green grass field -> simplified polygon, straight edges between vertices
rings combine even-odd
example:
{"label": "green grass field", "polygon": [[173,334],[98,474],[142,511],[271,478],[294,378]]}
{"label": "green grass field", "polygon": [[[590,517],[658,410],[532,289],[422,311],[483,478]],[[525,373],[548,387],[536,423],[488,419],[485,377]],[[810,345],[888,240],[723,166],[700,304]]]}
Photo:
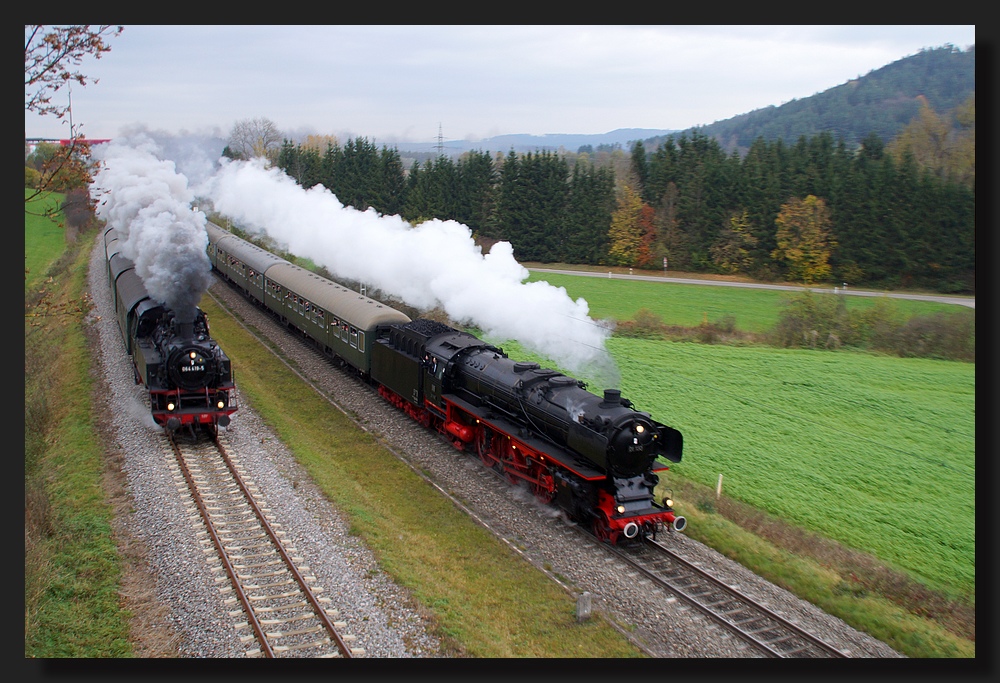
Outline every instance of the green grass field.
{"label": "green grass field", "polygon": [[623,390],[639,405],[685,434],[685,457],[675,471],[705,485],[716,486],[720,473],[728,495],[853,547],[871,552],[891,565],[912,572],[929,585],[947,591],[975,594],[975,366],[967,363],[921,359],[904,359],[858,353],[730,347],[613,338],[609,344],[623,374]]}
{"label": "green grass field", "polygon": [[[749,332],[763,332],[773,327],[777,321],[783,302],[797,293],[788,291],[656,282],[532,272],[527,281],[545,281],[556,287],[564,287],[573,300],[583,297],[589,304],[591,317],[597,319],[629,320],[641,309],[649,309],[669,325],[696,326],[704,321],[715,322],[726,316],[733,316],[737,328]],[[901,316],[908,317],[918,313],[926,315],[941,311],[953,311],[957,306],[916,300],[892,299]],[[878,300],[874,297],[848,296],[846,300],[847,307],[861,309],[873,307]]]}
{"label": "green grass field", "polygon": [[[46,211],[59,205],[64,197],[60,194],[50,193],[25,204],[25,291],[30,291],[36,288],[42,280],[50,265],[64,252],[66,245],[64,228],[57,222],[43,215]],[[33,191],[25,189],[26,199]]]}

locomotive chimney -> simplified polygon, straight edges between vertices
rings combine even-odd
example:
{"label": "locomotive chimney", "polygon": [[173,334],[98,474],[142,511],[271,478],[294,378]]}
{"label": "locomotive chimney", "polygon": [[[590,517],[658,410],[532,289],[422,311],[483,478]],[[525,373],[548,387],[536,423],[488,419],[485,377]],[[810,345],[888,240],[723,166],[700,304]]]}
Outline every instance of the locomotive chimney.
{"label": "locomotive chimney", "polygon": [[602,403],[602,407],[610,407],[621,404],[621,392],[617,389],[605,389],[604,394],[604,399]]}
{"label": "locomotive chimney", "polygon": [[194,322],[177,322],[177,334],[180,339],[192,339],[194,336]]}

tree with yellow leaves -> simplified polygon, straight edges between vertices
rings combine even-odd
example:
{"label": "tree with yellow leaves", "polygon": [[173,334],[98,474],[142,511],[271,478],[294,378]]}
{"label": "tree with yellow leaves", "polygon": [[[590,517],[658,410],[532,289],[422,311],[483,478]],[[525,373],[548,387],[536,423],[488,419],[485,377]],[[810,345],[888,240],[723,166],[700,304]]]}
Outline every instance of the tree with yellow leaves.
{"label": "tree with yellow leaves", "polygon": [[782,206],[775,222],[777,227],[776,238],[777,248],[771,252],[772,258],[784,263],[788,269],[789,278],[809,284],[828,278],[831,273],[829,258],[835,243],[829,232],[831,220],[826,204],[822,199],[809,194],[805,199],[793,198]]}
{"label": "tree with yellow leaves", "polygon": [[613,264],[627,266],[636,265],[643,238],[643,231],[641,223],[643,202],[638,193],[629,185],[624,184],[618,199],[618,208],[612,213],[610,226],[608,234],[609,240],[609,257]]}

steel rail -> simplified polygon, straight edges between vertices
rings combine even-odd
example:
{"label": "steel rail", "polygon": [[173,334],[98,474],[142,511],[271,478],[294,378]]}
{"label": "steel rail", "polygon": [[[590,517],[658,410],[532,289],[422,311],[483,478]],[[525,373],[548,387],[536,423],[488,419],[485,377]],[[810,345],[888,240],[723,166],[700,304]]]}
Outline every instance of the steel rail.
{"label": "steel rail", "polygon": [[[845,653],[791,622],[762,604],[737,590],[686,560],[659,542],[646,538],[641,547],[648,552],[657,552],[698,581],[709,584],[713,590],[720,591],[729,599],[708,604],[692,592],[679,585],[677,580],[670,580],[657,571],[648,567],[627,548],[608,547],[609,550],[624,560],[650,580],[664,587],[724,627],[769,656],[785,658],[796,655],[808,655],[810,646],[827,656],[837,658],[848,657]],[[776,628],[782,629],[793,637],[805,642],[807,646],[785,651],[772,647],[772,643],[784,641],[790,638],[774,638],[766,640],[757,637],[755,633],[773,632]],[[718,611],[714,607],[730,602],[740,603],[744,606],[729,613],[751,611],[761,616],[743,620],[739,623],[727,617],[726,613]],[[763,618],[771,621],[773,625],[754,631],[746,630],[740,625],[755,622]]]}
{"label": "steel rail", "polygon": [[216,436],[213,440],[219,451],[223,460],[243,493],[261,525],[274,544],[289,570],[315,612],[321,623],[344,657],[349,658],[353,657],[352,650],[343,639],[321,605],[313,592],[289,555],[273,529],[266,519],[232,462],[225,448]]}

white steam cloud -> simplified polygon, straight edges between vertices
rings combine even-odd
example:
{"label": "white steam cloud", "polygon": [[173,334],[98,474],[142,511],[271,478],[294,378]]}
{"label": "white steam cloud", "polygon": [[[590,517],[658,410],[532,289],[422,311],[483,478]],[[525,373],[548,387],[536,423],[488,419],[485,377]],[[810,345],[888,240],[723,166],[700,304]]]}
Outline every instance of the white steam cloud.
{"label": "white steam cloud", "polygon": [[[345,206],[322,185],[306,190],[278,169],[268,167],[262,160],[242,162],[219,158],[218,150],[169,139],[154,141],[152,134],[140,132],[94,149],[102,165],[90,189],[98,204],[98,215],[119,231],[123,254],[133,261],[151,296],[183,315],[191,314],[211,280],[205,213],[192,207],[195,198],[249,230],[265,233],[293,254],[308,257],[337,276],[364,283],[421,310],[439,307],[457,322],[476,325],[491,340],[512,339],[574,373],[583,373],[607,387],[618,385],[618,370],[604,346],[612,328],[590,318],[586,300],[570,298],[565,289],[542,282],[524,282],[530,273],[514,259],[510,242],[497,242],[486,255],[474,242],[470,228],[455,221],[430,220],[414,227],[398,216],[383,216],[372,210],[362,212]],[[185,158],[166,161],[166,156],[180,154]]]}
{"label": "white steam cloud", "polygon": [[160,149],[151,138],[142,136],[127,142],[113,141],[95,151],[95,155],[102,164],[91,185],[90,194],[97,203],[97,215],[117,230],[123,255],[133,262],[151,297],[173,310],[180,322],[193,322],[198,303],[211,281],[211,264],[206,251],[208,240],[204,213],[193,210],[191,203],[194,198],[186,177],[176,172],[174,162],[161,160],[156,156]]}
{"label": "white steam cloud", "polygon": [[585,299],[572,300],[564,289],[545,282],[524,282],[530,273],[514,259],[510,242],[497,242],[486,255],[475,243],[470,228],[456,221],[435,219],[413,226],[396,215],[380,215],[372,209],[363,212],[344,205],[322,185],[306,190],[277,168],[268,168],[263,161],[223,162],[221,169],[197,190],[212,202],[214,209],[253,231],[263,231],[293,254],[307,256],[336,275],[371,285],[419,309],[442,308],[453,320],[478,326],[489,339],[515,339],[530,350],[552,359],[572,372],[585,371],[603,381],[617,384],[617,372],[604,344],[612,329],[591,319]]}

